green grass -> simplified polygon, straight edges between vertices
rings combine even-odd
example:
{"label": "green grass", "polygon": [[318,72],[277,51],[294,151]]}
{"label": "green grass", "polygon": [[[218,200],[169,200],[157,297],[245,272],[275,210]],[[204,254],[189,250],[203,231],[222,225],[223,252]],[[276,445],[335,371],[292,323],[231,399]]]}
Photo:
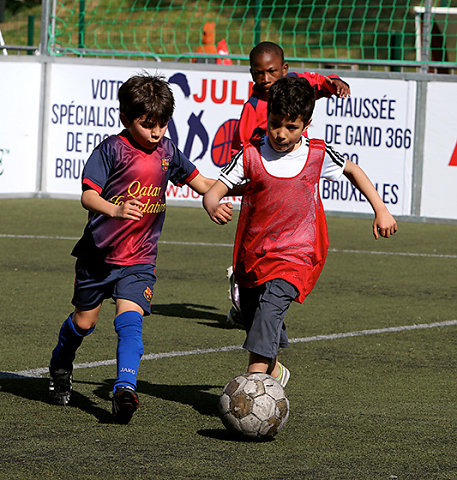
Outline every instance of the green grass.
{"label": "green grass", "polygon": [[[141,405],[128,427],[111,423],[110,395],[116,368],[112,365],[75,370],[74,392],[71,407],[63,408],[47,404],[47,378],[0,378],[1,434],[0,479],[201,479],[242,480],[273,479],[352,480],[455,480],[457,476],[455,457],[457,422],[455,386],[457,326],[443,327],[292,344],[280,356],[293,373],[287,389],[291,405],[290,421],[274,441],[263,443],[236,440],[226,433],[216,413],[217,399],[225,383],[246,369],[246,352],[237,351],[146,360],[141,363],[138,388]],[[400,223],[398,232],[392,239],[372,240],[370,219],[328,218],[331,251],[317,286],[303,305],[293,304],[286,317],[289,338],[295,338],[457,319],[455,286],[457,225]],[[80,237],[87,216],[78,202],[46,199],[0,200],[0,205],[0,234],[32,235],[36,238],[0,238],[0,370],[13,372],[46,367],[60,326],[71,309],[74,258],[68,255],[75,241],[35,236]],[[222,328],[219,321],[224,318],[229,307],[225,269],[231,262],[231,247],[160,244],[152,315],[144,321],[145,354],[239,345],[245,339],[242,330]],[[211,223],[202,209],[169,207],[162,240],[231,244],[236,226],[219,227]],[[106,301],[96,330],[79,349],[76,363],[115,359],[116,339],[112,324],[114,305]]]}

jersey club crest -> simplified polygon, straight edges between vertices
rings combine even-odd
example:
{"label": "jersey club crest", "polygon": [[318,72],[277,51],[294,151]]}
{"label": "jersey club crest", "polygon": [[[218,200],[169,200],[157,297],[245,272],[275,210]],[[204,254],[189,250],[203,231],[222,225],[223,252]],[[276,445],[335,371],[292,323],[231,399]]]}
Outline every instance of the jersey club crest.
{"label": "jersey club crest", "polygon": [[167,158],[162,158],[161,160],[162,166],[162,170],[166,172],[169,168],[169,164],[170,160]]}

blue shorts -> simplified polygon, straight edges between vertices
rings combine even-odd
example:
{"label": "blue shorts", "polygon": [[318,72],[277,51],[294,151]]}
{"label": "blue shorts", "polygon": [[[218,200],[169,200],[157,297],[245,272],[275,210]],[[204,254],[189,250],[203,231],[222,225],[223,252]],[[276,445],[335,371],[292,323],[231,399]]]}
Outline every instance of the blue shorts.
{"label": "blue shorts", "polygon": [[242,317],[246,328],[247,336],[243,347],[250,352],[272,359],[276,357],[280,348],[288,347],[289,343],[284,320],[285,315],[291,303],[298,296],[298,291],[294,285],[282,279],[274,279],[252,289],[240,287],[240,304]]}
{"label": "blue shorts", "polygon": [[145,315],[149,315],[151,311],[151,303],[154,285],[156,281],[155,265],[143,264],[124,266],[110,264],[98,261],[86,261],[78,258],[75,268],[75,277],[74,294],[72,302],[75,307],[81,310],[90,310],[96,307],[108,298],[129,300],[140,306],[143,310]]}

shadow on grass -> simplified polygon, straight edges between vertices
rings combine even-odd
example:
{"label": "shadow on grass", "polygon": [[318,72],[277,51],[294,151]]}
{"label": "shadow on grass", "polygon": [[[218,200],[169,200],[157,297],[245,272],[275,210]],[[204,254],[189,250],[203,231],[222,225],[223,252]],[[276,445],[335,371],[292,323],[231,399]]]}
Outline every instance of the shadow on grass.
{"label": "shadow on grass", "polygon": [[238,442],[242,442],[244,443],[248,442],[253,443],[265,443],[270,442],[276,440],[272,437],[264,438],[250,437],[244,436],[240,434],[232,432],[224,428],[218,429],[203,429],[198,431],[197,433],[202,436],[218,440]]}
{"label": "shadow on grass", "polygon": [[[32,401],[45,403],[51,405],[48,399],[48,394],[49,378],[31,378],[13,374],[9,374],[7,378],[0,378],[0,391],[12,394],[19,397],[27,399]],[[111,423],[112,419],[111,412],[98,406],[93,400],[75,390],[73,390],[68,408],[77,408],[93,416],[98,419],[100,423]],[[52,407],[58,408],[58,406],[52,405]],[[75,384],[84,382],[73,382]]]}
{"label": "shadow on grass", "polygon": [[151,304],[151,314],[160,315],[168,317],[183,318],[191,319],[208,320],[215,322],[216,323],[200,322],[198,323],[216,328],[234,328],[226,325],[226,315],[220,314],[215,312],[217,309],[213,306],[197,304],[173,303],[168,304]]}
{"label": "shadow on grass", "polygon": [[[137,387],[137,393],[146,395],[191,406],[201,414],[212,416],[217,415],[218,395],[206,391],[215,388],[221,389],[224,387],[217,385],[176,385],[154,384],[139,380]],[[78,384],[94,385],[94,395],[106,402],[110,402],[114,379],[106,379],[101,382],[73,381],[73,389],[68,407],[79,409],[95,417],[101,423],[112,423],[111,411],[97,405],[97,403],[86,396],[78,392]],[[36,402],[48,403],[48,390],[49,380],[45,378],[32,378],[11,374],[6,378],[0,378],[0,391]]]}
{"label": "shadow on grass", "polygon": [[218,405],[219,395],[207,391],[216,388],[222,391],[223,386],[217,385],[208,385],[204,384],[196,385],[176,385],[154,384],[143,381],[138,381],[138,391],[145,394],[158,398],[191,406],[202,415],[215,416],[218,412]]}
{"label": "shadow on grass", "polygon": [[[139,380],[137,390],[140,395],[147,395],[169,401],[191,406],[202,415],[217,416],[219,395],[207,391],[215,388],[222,390],[223,386],[202,384],[194,385],[177,385],[155,384]],[[73,380],[74,387],[68,407],[59,407],[51,404],[49,408],[73,408],[78,409],[96,418],[101,424],[109,424],[113,423],[111,408],[107,409],[99,406],[93,400],[77,391],[78,384],[93,385],[95,396],[109,403],[114,379],[106,379],[101,382],[94,382]],[[7,393],[29,400],[48,404],[48,390],[49,380],[45,378],[34,378],[11,374],[2,379],[0,371],[0,392]],[[197,431],[199,435],[212,438],[218,440],[243,442],[256,440],[238,436],[221,427],[220,429],[207,429]]]}
{"label": "shadow on grass", "polygon": [[[155,384],[145,381],[139,380],[137,384],[137,391],[140,396],[140,403],[142,394],[161,399],[191,406],[202,415],[215,416],[217,412],[219,395],[207,391],[214,388],[222,390],[223,386],[217,385],[179,385]],[[105,379],[94,391],[95,395],[104,400],[110,400],[112,387],[114,380],[110,379]]]}

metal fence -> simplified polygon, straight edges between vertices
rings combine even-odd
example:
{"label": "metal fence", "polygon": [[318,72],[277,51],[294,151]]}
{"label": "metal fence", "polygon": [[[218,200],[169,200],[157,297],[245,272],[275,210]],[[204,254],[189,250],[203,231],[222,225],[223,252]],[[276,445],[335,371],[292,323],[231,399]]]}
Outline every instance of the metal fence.
{"label": "metal fence", "polygon": [[[279,43],[284,48],[288,62],[334,68],[403,70],[454,74],[457,70],[457,0],[310,0],[306,1],[284,0],[42,0],[42,4],[33,6],[34,0],[7,2],[0,0],[0,47],[3,53],[38,53],[54,56],[102,57],[172,61],[194,61],[217,62],[219,42],[224,41],[227,47],[224,57],[236,63],[246,63],[250,49],[259,41],[268,40]],[[9,4],[21,4],[22,8],[8,9]]]}

